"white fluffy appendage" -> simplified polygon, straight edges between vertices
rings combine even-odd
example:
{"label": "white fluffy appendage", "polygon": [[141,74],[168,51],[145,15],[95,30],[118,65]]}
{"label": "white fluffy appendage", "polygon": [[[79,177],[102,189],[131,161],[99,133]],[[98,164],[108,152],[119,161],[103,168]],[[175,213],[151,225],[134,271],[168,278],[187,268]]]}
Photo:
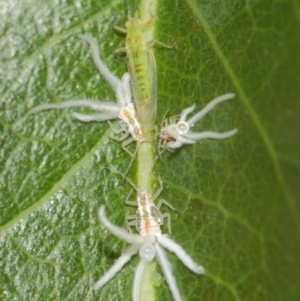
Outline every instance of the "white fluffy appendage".
{"label": "white fluffy appendage", "polygon": [[230,131],[222,133],[219,133],[211,131],[207,131],[196,133],[191,132],[190,129],[196,122],[200,120],[210,111],[221,102],[231,99],[236,95],[232,93],[228,93],[218,97],[212,101],[208,104],[200,111],[188,120],[186,121],[187,117],[195,108],[195,104],[182,111],[179,122],[175,124],[169,124],[165,130],[169,136],[173,138],[176,141],[169,141],[166,146],[167,148],[172,149],[178,148],[185,144],[192,144],[199,140],[207,138],[216,139],[225,139],[232,136],[236,134],[238,130],[234,129]]}
{"label": "white fluffy appendage", "polygon": [[[99,49],[96,40],[92,36],[86,35],[80,35],[81,38],[89,43],[92,51],[92,55],[94,62],[98,69],[100,73],[107,81],[111,86],[116,93],[117,97],[117,103],[111,102],[103,102],[98,100],[88,99],[77,99],[68,101],[58,104],[43,104],[36,107],[31,110],[30,113],[37,113],[45,110],[54,109],[76,108],[77,107],[88,108],[92,110],[98,111],[102,111],[110,113],[110,118],[90,118],[90,120],[86,118],[78,118],[82,121],[93,121],[91,120],[101,121],[110,119],[117,118],[120,109],[120,105],[123,105],[124,103],[123,97],[128,99],[122,90],[128,92],[128,87],[121,87],[126,84],[130,87],[130,77],[128,73],[125,80],[121,80],[116,77],[113,73],[111,73],[107,67],[101,59],[99,55]],[[129,95],[131,102],[131,91]],[[74,116],[76,119],[76,112]]]}
{"label": "white fluffy appendage", "polygon": [[110,269],[93,285],[93,289],[95,290],[99,290],[101,288],[115,276],[131,258],[134,254],[136,254],[139,248],[139,246],[137,245],[133,245],[128,249],[121,255]]}
{"label": "white fluffy appendage", "polygon": [[98,113],[87,115],[88,114],[73,113],[72,117],[78,120],[85,122],[97,121],[100,122],[104,121],[118,118],[122,119],[121,112],[126,106],[130,105],[131,94],[130,89],[130,77],[129,73],[125,73],[122,78],[122,80],[117,81],[115,93],[116,91],[117,102],[103,102],[99,100],[87,99],[79,99],[71,100],[56,104],[42,104],[32,109],[29,113],[38,113],[42,111],[53,109],[85,108],[88,108],[95,111],[99,111],[104,113]]}
{"label": "white fluffy appendage", "polygon": [[92,57],[96,66],[101,74],[111,86],[114,91],[118,90],[117,89],[117,84],[120,80],[113,74],[110,71],[100,57],[99,54],[100,53],[97,41],[91,36],[89,35],[79,35],[79,37],[83,40],[87,41],[90,45],[91,49]]}
{"label": "white fluffy appendage", "polygon": [[173,274],[172,267],[172,266],[167,257],[164,251],[157,242],[155,246],[157,254],[157,258],[160,265],[163,271],[166,280],[168,284],[172,294],[175,301],[182,301],[182,298],[180,292],[176,283],[176,280]]}
{"label": "white fluffy appendage", "polygon": [[199,265],[195,262],[193,260],[181,246],[171,239],[166,235],[162,235],[157,237],[158,242],[165,248],[172,252],[181,260],[184,265],[192,271],[197,274],[204,274],[205,272],[203,267]]}
{"label": "white fluffy appendage", "polygon": [[148,261],[142,258],[141,258],[139,263],[135,271],[134,279],[132,291],[132,300],[135,301],[140,301],[141,285],[143,278],[144,272],[147,265]]}

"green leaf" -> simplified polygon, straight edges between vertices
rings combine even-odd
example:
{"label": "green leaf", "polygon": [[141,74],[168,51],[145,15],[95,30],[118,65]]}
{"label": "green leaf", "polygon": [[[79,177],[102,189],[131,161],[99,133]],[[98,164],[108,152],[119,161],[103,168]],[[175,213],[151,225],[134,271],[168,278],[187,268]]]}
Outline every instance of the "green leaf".
{"label": "green leaf", "polygon": [[[158,72],[158,125],[168,108],[167,116],[174,116],[195,102],[199,110],[214,97],[229,92],[236,92],[236,98],[217,107],[196,126],[195,130],[226,131],[236,127],[240,133],[227,140],[205,140],[171,153],[165,153],[154,169],[164,181],[162,197],[176,207],[177,213],[172,212],[172,237],[207,271],[205,276],[194,275],[172,254],[168,254],[183,300],[299,300],[300,236],[299,214],[300,138],[299,100],[300,90],[299,28],[300,14],[299,1],[197,1],[158,1],[155,16],[155,39],[175,47],[171,49],[154,46]],[[115,32],[112,26],[126,22],[127,8],[122,1],[29,1],[0,1],[1,24],[0,29],[0,142],[0,300],[130,300],[134,269],[139,257],[134,257],[117,276],[99,291],[93,291],[92,286],[109,268],[128,246],[103,228],[97,217],[99,206],[105,203],[107,216],[116,224],[123,227],[125,214],[134,214],[135,209],[124,204],[131,186],[107,168],[114,168],[124,173],[131,159],[118,142],[108,138],[110,130],[106,123],[85,124],[72,120],[69,110],[49,111],[34,115],[27,114],[30,109],[39,104],[87,97],[104,100],[115,100],[114,92],[97,72],[90,55],[89,46],[78,38],[78,33],[87,32],[98,39],[103,60],[116,75],[121,76],[126,70],[125,57],[114,54],[114,49],[124,46],[124,36]],[[155,300],[173,300],[159,265],[153,264],[154,273],[148,282],[155,287]],[[134,165],[128,176],[136,182]]]}

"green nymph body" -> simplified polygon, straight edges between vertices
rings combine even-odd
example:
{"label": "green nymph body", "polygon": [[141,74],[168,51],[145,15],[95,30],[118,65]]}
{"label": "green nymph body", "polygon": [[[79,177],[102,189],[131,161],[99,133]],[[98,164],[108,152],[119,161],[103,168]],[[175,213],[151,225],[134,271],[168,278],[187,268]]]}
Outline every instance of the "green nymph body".
{"label": "green nymph body", "polygon": [[143,33],[154,23],[152,18],[143,25],[138,18],[137,12],[134,17],[128,16],[128,20],[125,25],[126,29],[115,27],[118,30],[127,33],[125,45],[125,49],[120,49],[117,51],[126,51],[128,62],[128,67],[131,77],[132,90],[138,118],[141,124],[143,131],[146,135],[153,130],[157,112],[157,85],[156,66],[155,61],[151,47],[149,46],[150,42],[145,40]]}

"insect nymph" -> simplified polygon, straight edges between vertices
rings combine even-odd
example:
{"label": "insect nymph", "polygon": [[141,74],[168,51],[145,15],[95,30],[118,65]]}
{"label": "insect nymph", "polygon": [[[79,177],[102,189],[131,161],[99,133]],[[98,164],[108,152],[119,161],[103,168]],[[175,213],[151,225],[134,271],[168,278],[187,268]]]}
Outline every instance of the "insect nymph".
{"label": "insect nymph", "polygon": [[203,109],[187,120],[187,116],[195,110],[195,104],[183,110],[180,115],[179,118],[175,117],[171,117],[169,122],[165,119],[165,125],[161,128],[160,135],[160,142],[159,144],[160,148],[166,148],[170,150],[180,147],[185,144],[193,144],[197,141],[203,139],[209,138],[214,139],[225,139],[232,136],[236,134],[238,130],[234,129],[230,131],[221,133],[211,131],[195,132],[197,133],[191,131],[191,127],[198,121],[202,119],[206,114],[220,103],[233,98],[235,95],[232,93],[227,93],[216,98],[208,103]]}
{"label": "insect nymph", "polygon": [[89,43],[91,47],[93,60],[100,73],[107,81],[115,92],[116,96],[116,102],[107,102],[91,99],[79,99],[71,100],[56,104],[42,104],[32,109],[29,113],[37,113],[45,110],[54,109],[60,109],[80,107],[84,108],[88,108],[95,111],[102,112],[88,115],[79,113],[72,113],[72,117],[83,122],[88,122],[95,121],[100,122],[118,118],[120,119],[121,130],[125,131],[125,134],[122,139],[123,141],[130,133],[131,137],[123,142],[122,145],[124,150],[131,154],[126,147],[130,142],[135,141],[140,142],[144,139],[139,121],[137,120],[136,111],[133,103],[132,102],[132,96],[130,83],[131,79],[129,73],[124,73],[121,79],[118,78],[113,74],[109,70],[99,56],[99,49],[96,40],[92,37],[88,35],[80,35],[81,38]]}
{"label": "insect nymph", "polygon": [[134,254],[139,253],[141,259],[135,271],[134,282],[132,292],[132,297],[133,301],[139,301],[141,288],[142,277],[148,262],[156,257],[161,267],[172,294],[175,301],[182,301],[181,295],[177,286],[175,278],[172,271],[172,267],[165,253],[164,248],[176,254],[185,266],[195,273],[200,274],[204,274],[204,268],[193,261],[183,248],[166,235],[162,234],[160,228],[164,218],[168,218],[168,226],[170,231],[170,217],[168,213],[162,214],[159,209],[163,202],[173,209],[175,209],[164,200],[161,200],[156,207],[153,200],[158,197],[162,189],[162,183],[160,180],[161,188],[152,196],[146,191],[138,193],[137,202],[125,200],[127,204],[138,206],[136,216],[128,216],[126,220],[127,228],[131,226],[135,225],[140,235],[130,233],[125,230],[118,227],[113,224],[106,218],[104,205],[100,207],[99,214],[99,218],[103,225],[116,236],[133,245],[120,256],[112,267],[94,284],[93,288],[97,290],[102,287],[116,275],[131,258]]}

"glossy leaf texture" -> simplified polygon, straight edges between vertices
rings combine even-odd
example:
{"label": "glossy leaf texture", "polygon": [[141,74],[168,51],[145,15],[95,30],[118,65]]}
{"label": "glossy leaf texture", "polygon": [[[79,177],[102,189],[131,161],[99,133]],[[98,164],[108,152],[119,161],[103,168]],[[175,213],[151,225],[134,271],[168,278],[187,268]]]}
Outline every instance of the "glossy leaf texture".
{"label": "glossy leaf texture", "polygon": [[[175,47],[171,50],[154,44],[158,75],[158,125],[168,109],[167,116],[176,115],[194,103],[199,110],[213,98],[228,92],[237,93],[234,99],[220,105],[194,126],[196,131],[204,130],[227,131],[236,127],[240,132],[228,140],[204,140],[171,153],[164,153],[155,168],[165,183],[161,197],[177,208],[177,213],[170,211],[172,219],[172,238],[206,269],[206,276],[198,276],[187,270],[174,255],[168,253],[183,300],[252,300],[299,300],[300,240],[299,191],[300,161],[300,78],[299,37],[300,1],[272,1],[268,0],[230,1],[173,1],[162,0],[157,3],[155,23],[155,39]],[[101,204],[105,204],[108,217],[119,226],[124,226],[125,214],[134,214],[135,208],[125,205],[125,199],[132,187],[109,169],[125,171],[131,159],[122,149],[119,142],[109,139],[111,131],[106,123],[81,123],[71,119],[71,110],[55,110],[28,116],[29,110],[39,104],[87,97],[103,100],[115,100],[114,92],[97,71],[91,58],[89,46],[77,36],[86,32],[97,38],[103,59],[111,70],[120,77],[126,70],[126,59],[113,52],[124,45],[124,36],[114,31],[113,25],[126,23],[127,7],[122,1],[42,1],[0,0],[0,142],[0,300],[130,300],[134,269],[138,261],[137,256],[110,282],[98,292],[92,291],[92,285],[113,264],[127,245],[105,230],[98,221],[97,213]],[[157,264],[151,283],[155,287],[155,300],[172,300],[171,294],[163,278],[161,270]],[[128,175],[134,182],[136,178],[134,165]]]}

